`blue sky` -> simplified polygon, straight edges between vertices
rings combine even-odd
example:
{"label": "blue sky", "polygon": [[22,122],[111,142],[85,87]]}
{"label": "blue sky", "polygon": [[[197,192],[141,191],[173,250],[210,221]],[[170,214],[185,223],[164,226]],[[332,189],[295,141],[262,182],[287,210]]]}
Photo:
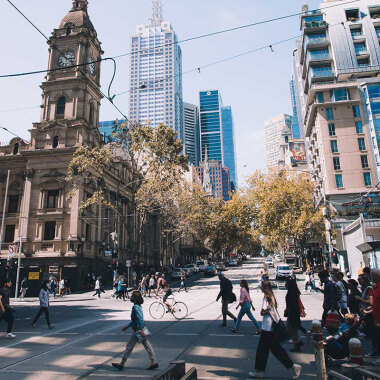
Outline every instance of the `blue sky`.
{"label": "blue sky", "polygon": [[[278,114],[291,112],[289,89],[289,80],[291,76],[294,40],[275,47],[272,53],[269,48],[202,70],[200,74],[194,72],[183,76],[184,102],[197,103],[198,90],[217,89],[221,91],[224,105],[231,105],[234,114],[239,183],[256,169],[265,169],[264,121]],[[288,0],[163,0],[164,19],[171,22],[180,40],[194,36],[299,12],[304,1]],[[187,71],[212,62],[288,38],[299,35],[299,16],[287,19],[181,44],[183,55],[183,71]],[[0,5],[0,39],[1,47],[0,74],[46,69],[48,55],[46,42],[5,0]],[[151,0],[89,0],[89,13],[105,52],[104,57],[117,55],[129,51],[129,36],[134,34],[137,25],[146,23],[151,14]],[[0,79],[0,125],[27,139],[33,122],[39,121],[41,93],[39,86],[44,77],[41,73],[33,76],[5,79]],[[12,0],[48,37],[71,7],[71,0]],[[129,58],[117,59],[117,74],[111,93],[128,90],[128,76]],[[103,99],[100,120],[109,120],[120,116],[107,101]],[[113,71],[110,63],[104,62],[102,66],[102,87],[105,92]],[[128,109],[128,94],[115,98],[115,102],[127,115]],[[13,137],[0,129],[0,142],[7,142]],[[321,1],[309,0],[309,9],[318,8]],[[27,107],[35,107],[27,110],[14,110]]]}

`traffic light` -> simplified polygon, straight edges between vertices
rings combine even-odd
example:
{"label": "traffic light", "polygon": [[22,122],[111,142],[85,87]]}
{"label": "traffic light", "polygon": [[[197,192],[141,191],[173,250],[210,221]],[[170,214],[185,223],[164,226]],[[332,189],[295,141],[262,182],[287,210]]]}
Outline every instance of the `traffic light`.
{"label": "traffic light", "polygon": [[338,264],[339,262],[338,256],[338,252],[334,249],[332,253],[332,261],[334,264]]}

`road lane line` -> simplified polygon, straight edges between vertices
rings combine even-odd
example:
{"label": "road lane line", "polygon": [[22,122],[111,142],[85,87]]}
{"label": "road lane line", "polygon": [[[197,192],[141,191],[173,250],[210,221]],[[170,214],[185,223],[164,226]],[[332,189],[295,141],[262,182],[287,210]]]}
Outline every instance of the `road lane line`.
{"label": "road lane line", "polygon": [[246,335],[243,334],[208,334],[209,336],[213,336],[228,337],[242,337]]}
{"label": "road lane line", "polygon": [[166,335],[177,336],[197,336],[200,334],[194,333],[166,333]]}

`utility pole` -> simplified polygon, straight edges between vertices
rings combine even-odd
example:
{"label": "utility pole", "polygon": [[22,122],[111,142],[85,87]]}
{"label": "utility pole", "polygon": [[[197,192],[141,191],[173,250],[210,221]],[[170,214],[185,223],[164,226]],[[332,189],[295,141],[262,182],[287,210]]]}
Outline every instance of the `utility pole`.
{"label": "utility pole", "polygon": [[0,233],[0,253],[1,251],[2,244],[3,238],[4,226],[6,209],[7,203],[8,191],[10,174],[10,170],[8,170],[7,173],[7,177],[5,195],[3,208],[2,221]]}
{"label": "utility pole", "polygon": [[24,220],[25,218],[24,214],[26,199],[27,186],[28,180],[28,176],[26,172],[25,177],[24,193],[23,202],[21,216],[21,224],[19,236],[19,242],[18,261],[17,272],[16,283],[15,298],[17,298],[19,290],[19,285],[20,269],[21,263],[22,243]]}
{"label": "utility pole", "polygon": [[328,247],[328,252],[329,268],[333,267],[332,266],[332,253],[333,249],[332,242],[331,218],[331,214],[325,197],[324,199],[324,204],[323,213],[325,225],[326,240]]}

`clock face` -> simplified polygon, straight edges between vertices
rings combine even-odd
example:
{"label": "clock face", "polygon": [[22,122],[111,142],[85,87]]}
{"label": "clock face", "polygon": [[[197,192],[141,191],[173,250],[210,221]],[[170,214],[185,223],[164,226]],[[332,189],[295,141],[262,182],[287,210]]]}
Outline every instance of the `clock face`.
{"label": "clock face", "polygon": [[58,60],[59,66],[62,67],[68,67],[74,65],[75,57],[75,53],[72,51],[67,51],[61,55]]}
{"label": "clock face", "polygon": [[89,69],[91,74],[94,75],[95,73],[95,64],[94,60],[90,55],[89,62]]}

